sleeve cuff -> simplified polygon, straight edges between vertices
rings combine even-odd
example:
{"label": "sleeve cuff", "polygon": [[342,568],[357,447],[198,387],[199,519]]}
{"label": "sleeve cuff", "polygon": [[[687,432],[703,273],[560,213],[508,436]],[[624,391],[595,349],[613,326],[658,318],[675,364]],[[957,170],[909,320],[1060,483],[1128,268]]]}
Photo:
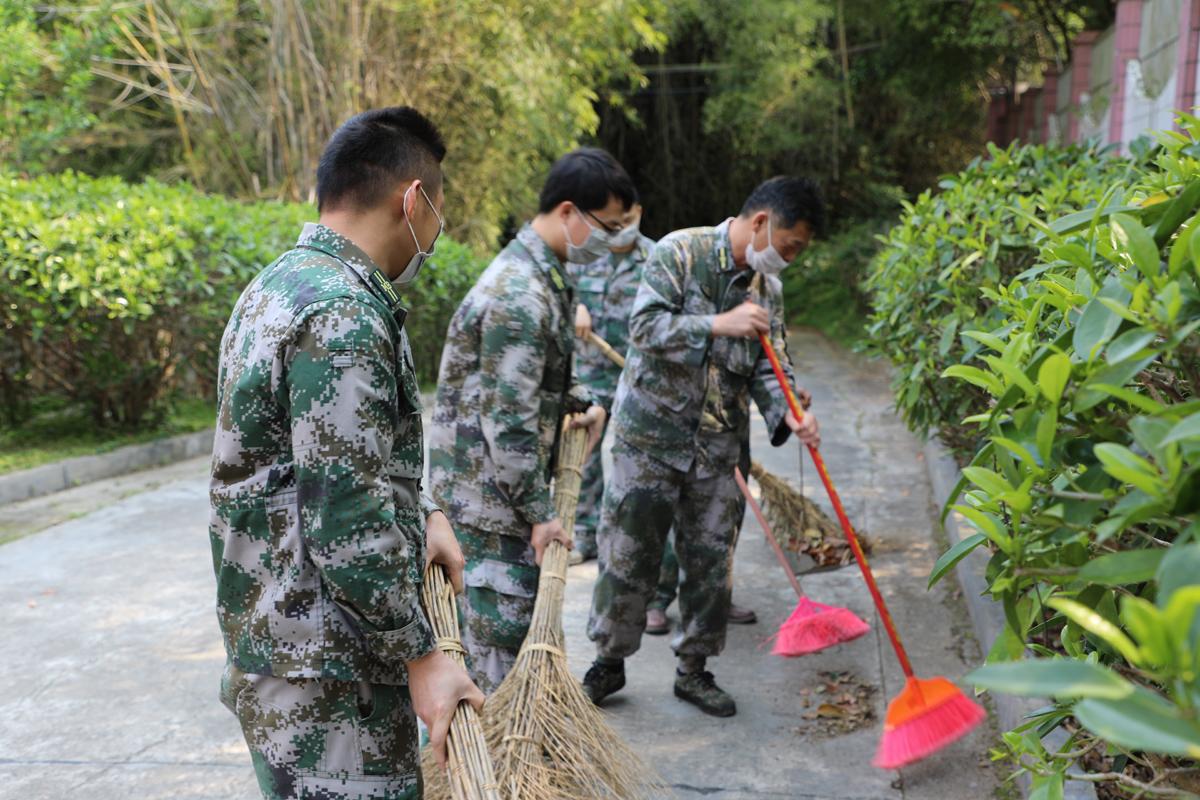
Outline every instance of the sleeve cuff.
{"label": "sleeve cuff", "polygon": [[522,504],[518,510],[523,520],[531,525],[543,523],[555,518],[556,512],[547,489],[543,487],[537,493],[537,497],[529,502]]}
{"label": "sleeve cuff", "polygon": [[443,510],[426,492],[422,491],[419,498],[422,515],[426,519],[434,513]]}
{"label": "sleeve cuff", "polygon": [[777,423],[772,430],[770,442],[773,447],[778,447],[782,445],[789,439],[792,434],[791,430],[786,423],[786,414],[782,414]]}
{"label": "sleeve cuff", "polygon": [[431,653],[435,647],[435,639],[431,628],[423,612],[415,608],[415,615],[413,621],[402,628],[394,630],[370,632],[366,633],[367,644],[372,653],[386,663],[403,664],[415,660]]}

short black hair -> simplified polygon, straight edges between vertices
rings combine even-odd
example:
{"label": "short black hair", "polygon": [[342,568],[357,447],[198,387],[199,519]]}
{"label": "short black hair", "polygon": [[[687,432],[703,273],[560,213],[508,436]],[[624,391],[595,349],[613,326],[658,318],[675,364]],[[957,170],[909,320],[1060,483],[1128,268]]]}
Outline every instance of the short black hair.
{"label": "short black hair", "polygon": [[321,156],[317,172],[318,211],[348,205],[361,209],[371,208],[380,203],[401,182],[418,178],[433,187],[439,186],[441,179],[440,164],[446,153],[444,141],[434,124],[418,111],[408,106],[395,106],[364,111],[349,119],[332,135]]}
{"label": "short black hair", "polygon": [[583,147],[565,154],[554,163],[540,193],[538,213],[547,213],[565,201],[569,201],[583,211],[595,211],[608,205],[610,196],[617,197],[627,212],[638,199],[636,188],[626,171],[614,157],[602,148]]}
{"label": "short black hair", "polygon": [[775,223],[786,228],[791,228],[801,221],[806,221],[817,232],[823,231],[825,220],[825,206],[818,183],[808,178],[788,176],[776,176],[763,182],[752,192],[743,205],[740,216],[747,217],[764,209],[770,212]]}

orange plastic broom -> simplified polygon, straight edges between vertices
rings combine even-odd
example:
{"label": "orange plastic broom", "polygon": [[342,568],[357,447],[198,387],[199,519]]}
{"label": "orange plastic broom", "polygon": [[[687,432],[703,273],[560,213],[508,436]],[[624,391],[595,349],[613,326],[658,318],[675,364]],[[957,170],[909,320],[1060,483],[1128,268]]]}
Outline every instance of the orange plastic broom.
{"label": "orange plastic broom", "polygon": [[770,527],[757,500],[753,497],[739,467],[735,467],[735,480],[757,519],[780,564],[784,569],[798,597],[797,607],[777,632],[773,654],[792,657],[814,653],[835,645],[856,639],[869,631],[869,625],[848,609],[821,604],[806,597],[794,572]]}
{"label": "orange plastic broom", "polygon": [[[984,709],[968,698],[945,677],[917,678],[895,628],[893,621],[818,450],[810,445],[808,449],[859,566],[906,679],[905,689],[889,703],[883,733],[873,764],[884,769],[895,769],[926,757],[965,735],[986,717]],[[793,415],[799,420],[804,416],[771,343],[765,334],[759,333],[759,340],[770,362]]]}

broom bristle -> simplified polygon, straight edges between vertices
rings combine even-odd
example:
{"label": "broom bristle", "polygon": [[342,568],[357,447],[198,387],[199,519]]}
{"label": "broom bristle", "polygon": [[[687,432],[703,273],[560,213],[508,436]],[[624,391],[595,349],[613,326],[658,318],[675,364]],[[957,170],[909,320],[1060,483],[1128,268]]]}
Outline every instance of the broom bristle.
{"label": "broom bristle", "polygon": [[[560,542],[552,542],[543,555],[536,598],[528,633],[513,668],[486,702],[482,717],[484,736],[495,760],[495,775],[503,800],[567,800],[571,798],[603,798],[607,800],[648,800],[665,796],[666,790],[650,768],[617,735],[568,669],[563,630],[563,607],[568,551]],[[586,429],[572,427],[564,419],[553,495],[558,516],[566,530],[573,530],[587,440]],[[427,784],[425,796],[430,800],[447,800],[450,783],[439,776]]]}
{"label": "broom bristle", "polygon": [[889,705],[884,731],[873,764],[884,769],[896,769],[924,758],[938,751],[964,736],[986,718],[985,710],[967,697],[945,678],[936,677],[926,680],[909,677],[904,690]]}
{"label": "broom bristle", "polygon": [[773,654],[788,657],[810,654],[858,638],[869,631],[869,625],[848,609],[821,604],[806,597],[801,599],[796,608],[777,633]]}

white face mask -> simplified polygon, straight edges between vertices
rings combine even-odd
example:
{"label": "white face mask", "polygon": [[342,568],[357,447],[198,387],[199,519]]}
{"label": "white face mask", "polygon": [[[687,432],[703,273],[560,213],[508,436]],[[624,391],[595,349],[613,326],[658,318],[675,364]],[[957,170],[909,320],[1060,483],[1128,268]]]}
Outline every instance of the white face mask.
{"label": "white face mask", "polygon": [[[430,245],[428,251],[422,250],[410,218],[406,214],[406,219],[417,250],[399,276],[391,282],[396,286],[406,286],[414,280],[428,258],[434,254],[437,241],[444,228],[444,220],[430,200],[421,185],[420,190],[424,198],[437,218],[439,225],[438,231]],[[405,205],[407,206],[407,191]],[[413,188],[410,184],[409,192]]]}
{"label": "white face mask", "polygon": [[610,248],[620,250],[630,247],[638,241],[640,230],[640,219],[610,236]]}
{"label": "white face mask", "polygon": [[753,238],[747,245],[744,258],[751,269],[768,276],[778,276],[788,264],[774,247],[772,240],[772,226],[770,216],[768,214],[767,247],[762,250],[755,250],[753,246]]}
{"label": "white face mask", "polygon": [[[572,242],[569,230],[564,222],[563,227],[567,248],[567,261],[571,263],[584,264],[594,261],[607,255],[611,244],[612,235],[594,226],[584,218],[583,220],[589,228],[589,232],[583,243],[577,245]],[[583,212],[576,208],[576,212],[583,218]]]}

